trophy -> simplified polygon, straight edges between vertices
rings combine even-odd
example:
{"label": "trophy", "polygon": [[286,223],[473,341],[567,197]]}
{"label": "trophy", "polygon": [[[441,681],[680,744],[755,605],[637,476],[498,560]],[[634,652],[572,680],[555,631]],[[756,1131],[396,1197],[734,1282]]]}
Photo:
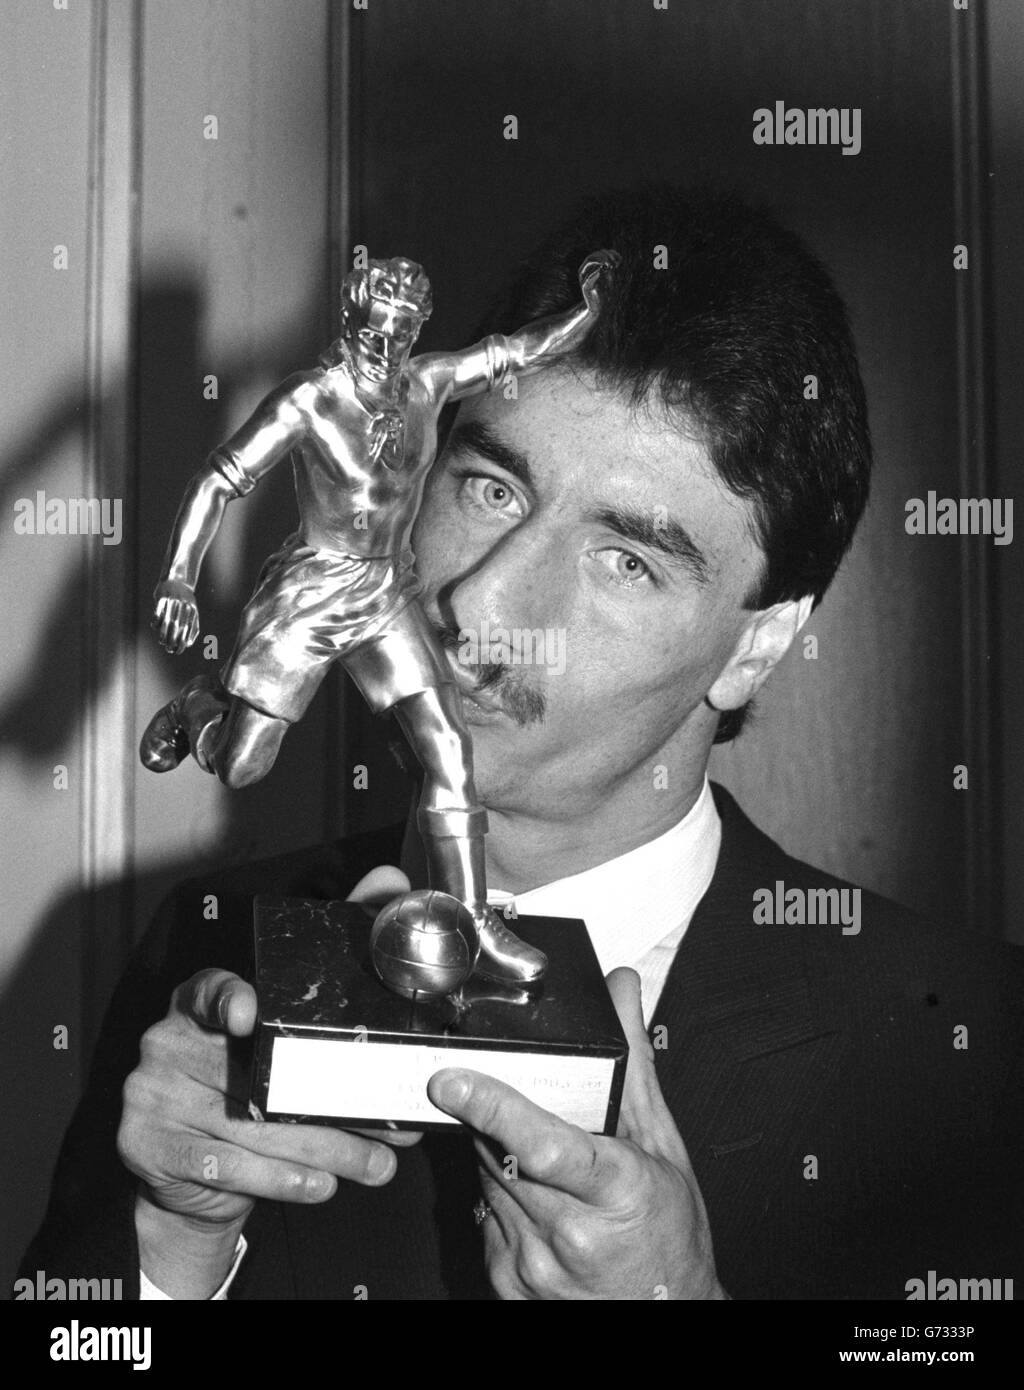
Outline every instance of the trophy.
{"label": "trophy", "polygon": [[[613,1125],[626,1047],[582,922],[554,945],[563,962],[557,987],[549,974],[550,945],[570,924],[518,918],[519,935],[487,901],[485,858],[486,811],[476,800],[470,739],[448,656],[420,604],[410,537],[435,449],[443,407],[554,363],[580,345],[600,312],[602,282],[618,261],[617,253],[599,250],[581,263],[579,305],[458,352],[409,355],[432,306],[429,280],[420,265],[401,257],[374,261],[345,277],[342,293],[342,333],[311,369],[284,380],[194,476],[179,507],[154,597],[153,627],[167,652],[183,653],[199,636],[196,588],[202,563],[230,501],[248,495],[264,474],[291,454],[300,526],[265,564],[242,618],[233,651],[219,676],[198,675],[153,716],[141,739],[140,758],[151,771],[168,772],[189,756],[232,788],[252,784],[270,771],[288,727],[301,718],[332,664],[341,663],[374,713],[393,711],[424,774],[416,820],[427,863],[428,887],[402,895],[380,910],[367,939],[365,914],[354,904],[257,898],[255,914],[258,1001],[254,1102],[266,1118],[422,1126],[453,1123],[426,1100],[424,1083],[448,1048],[470,1048],[472,1064],[542,1098],[574,1097],[566,1113],[600,1131]],[[339,1054],[338,1039],[373,1043],[359,1055]],[[571,980],[576,1005],[564,1007]]]}

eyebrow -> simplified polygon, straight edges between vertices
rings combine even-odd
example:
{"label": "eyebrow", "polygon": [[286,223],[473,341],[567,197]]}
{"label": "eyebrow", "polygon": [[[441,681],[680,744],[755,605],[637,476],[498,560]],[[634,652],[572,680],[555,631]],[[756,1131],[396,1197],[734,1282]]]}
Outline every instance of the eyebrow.
{"label": "eyebrow", "polygon": [[670,562],[684,567],[699,585],[705,586],[711,581],[711,566],[706,556],[683,525],[672,517],[656,518],[651,511],[628,505],[600,508],[589,514],[586,520],[602,524],[622,538],[656,552]]}
{"label": "eyebrow", "polygon": [[[596,508],[585,517],[586,522],[601,524],[625,540],[645,547],[687,570],[696,583],[705,587],[712,578],[712,568],[707,557],[681,522],[672,517],[656,518],[651,511],[629,505]],[[476,420],[455,424],[446,445],[453,456],[472,453],[489,460],[507,471],[525,487],[535,490],[534,480],[526,456],[505,445],[487,426]]]}
{"label": "eyebrow", "polygon": [[452,454],[459,455],[473,453],[492,462],[506,470],[524,486],[532,491],[536,490],[529,464],[525,456],[503,444],[499,438],[483,424],[477,421],[468,421],[454,426],[447,442],[447,448]]}

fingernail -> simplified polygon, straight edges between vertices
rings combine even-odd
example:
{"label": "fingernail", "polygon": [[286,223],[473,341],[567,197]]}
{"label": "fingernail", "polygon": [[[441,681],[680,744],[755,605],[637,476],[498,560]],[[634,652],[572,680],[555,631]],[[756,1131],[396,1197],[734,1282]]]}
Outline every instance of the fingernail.
{"label": "fingernail", "polygon": [[325,1173],[316,1173],[306,1177],[306,1187],[307,1195],[310,1200],[321,1200],[332,1193],[334,1185],[332,1175]]}
{"label": "fingernail", "polygon": [[394,1171],[396,1161],[393,1153],[390,1149],[383,1147],[378,1147],[371,1152],[367,1165],[367,1176],[370,1182],[381,1183],[388,1179]]}
{"label": "fingernail", "polygon": [[447,1075],[441,1083],[439,1089],[439,1099],[446,1106],[457,1107],[468,1097],[470,1090],[470,1083],[463,1077],[456,1074]]}

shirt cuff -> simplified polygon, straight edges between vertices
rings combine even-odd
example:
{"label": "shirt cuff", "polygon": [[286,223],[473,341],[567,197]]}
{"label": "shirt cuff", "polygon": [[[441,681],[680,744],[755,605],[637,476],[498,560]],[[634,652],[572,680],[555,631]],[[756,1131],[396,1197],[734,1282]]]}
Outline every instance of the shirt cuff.
{"label": "shirt cuff", "polygon": [[[228,1292],[237,1273],[247,1249],[247,1243],[243,1234],[239,1234],[232,1263],[224,1281],[208,1301],[227,1301]],[[171,1296],[161,1291],[140,1268],[140,1301],[173,1301]]]}

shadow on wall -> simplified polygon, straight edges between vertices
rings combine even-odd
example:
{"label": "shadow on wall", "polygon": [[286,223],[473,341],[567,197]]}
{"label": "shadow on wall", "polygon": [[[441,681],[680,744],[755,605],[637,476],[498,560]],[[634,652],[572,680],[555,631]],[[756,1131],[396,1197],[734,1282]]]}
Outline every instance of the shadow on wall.
{"label": "shadow on wall", "polygon": [[[144,596],[137,613],[137,631],[129,637],[156,646],[148,627],[149,588],[155,581],[171,523],[188,478],[212,447],[241,422],[227,417],[223,399],[205,401],[201,393],[205,366],[200,363],[199,340],[202,306],[197,284],[183,279],[149,285],[140,297],[138,354],[141,365],[137,384],[121,379],[95,410],[116,416],[134,385],[140,401],[136,514],[124,517],[125,532]],[[25,756],[47,763],[75,736],[84,703],[97,700],[110,672],[84,666],[81,680],[67,680],[66,652],[76,649],[82,637],[82,599],[88,578],[84,555],[78,570],[62,583],[22,680],[0,703],[0,738]],[[67,393],[49,416],[8,450],[0,475],[0,508],[8,515],[19,497],[33,498],[49,459],[75,437],[85,436],[94,410],[85,394]],[[219,363],[220,396],[235,397],[246,380],[281,377],[315,355],[308,324],[322,319],[322,306],[314,301],[274,341],[274,351],[261,357],[248,352]],[[258,545],[274,510],[271,492],[262,490],[251,502],[246,528],[246,554],[235,586],[228,592],[204,594],[204,629],[228,626],[247,595],[246,576],[254,574],[262,560]],[[128,659],[129,651],[120,651],[115,660]]]}
{"label": "shadow on wall", "polygon": [[[84,651],[83,602],[87,579],[86,558],[62,578],[19,679],[0,701],[0,741],[46,777],[78,734],[83,710],[101,702],[116,665],[154,651],[167,670],[161,699],[169,699],[202,662],[198,644],[183,658],[161,657],[149,625],[151,589],[186,481],[208,452],[235,429],[254,401],[238,410],[247,383],[273,382],[314,361],[327,341],[323,293],[318,291],[262,352],[247,349],[217,363],[221,400],[204,400],[200,340],[203,304],[197,279],[186,275],[145,283],[138,304],[138,380],[121,379],[99,407],[113,413],[139,402],[135,514],[123,518],[136,620],[102,667],[87,659],[69,680],[68,654]],[[172,885],[204,867],[192,856],[86,892],[73,889],[62,896],[33,931],[0,995],[5,1041],[0,1056],[0,1089],[13,1123],[0,1142],[5,1177],[0,1289],[6,1291],[22,1253],[41,1217],[59,1144],[84,1080],[102,1011],[124,963],[126,912],[137,938],[155,905]],[[315,841],[336,818],[330,762],[355,734],[361,761],[379,769],[373,798],[359,800],[357,829],[393,818],[400,778],[391,765],[384,726],[370,727],[359,702],[346,700],[343,724],[323,692],[306,719],[289,734],[277,766],[263,784],[223,798],[222,825],[205,861],[225,864]],[[242,553],[227,585],[200,584],[203,631],[222,633],[221,658],[227,655],[240,613],[264,558],[281,543],[295,514],[288,466],[284,465],[250,498],[244,512]],[[83,438],[90,425],[90,401],[81,391],[55,392],[52,411],[6,450],[0,480],[0,510],[11,516],[17,498],[34,496],[56,453]],[[54,1027],[62,1023],[72,1034],[67,1050],[54,1048]],[[139,845],[141,857],[156,857],[160,846]],[[38,841],[45,845],[49,831],[41,825]],[[152,711],[137,712],[143,724]]]}

